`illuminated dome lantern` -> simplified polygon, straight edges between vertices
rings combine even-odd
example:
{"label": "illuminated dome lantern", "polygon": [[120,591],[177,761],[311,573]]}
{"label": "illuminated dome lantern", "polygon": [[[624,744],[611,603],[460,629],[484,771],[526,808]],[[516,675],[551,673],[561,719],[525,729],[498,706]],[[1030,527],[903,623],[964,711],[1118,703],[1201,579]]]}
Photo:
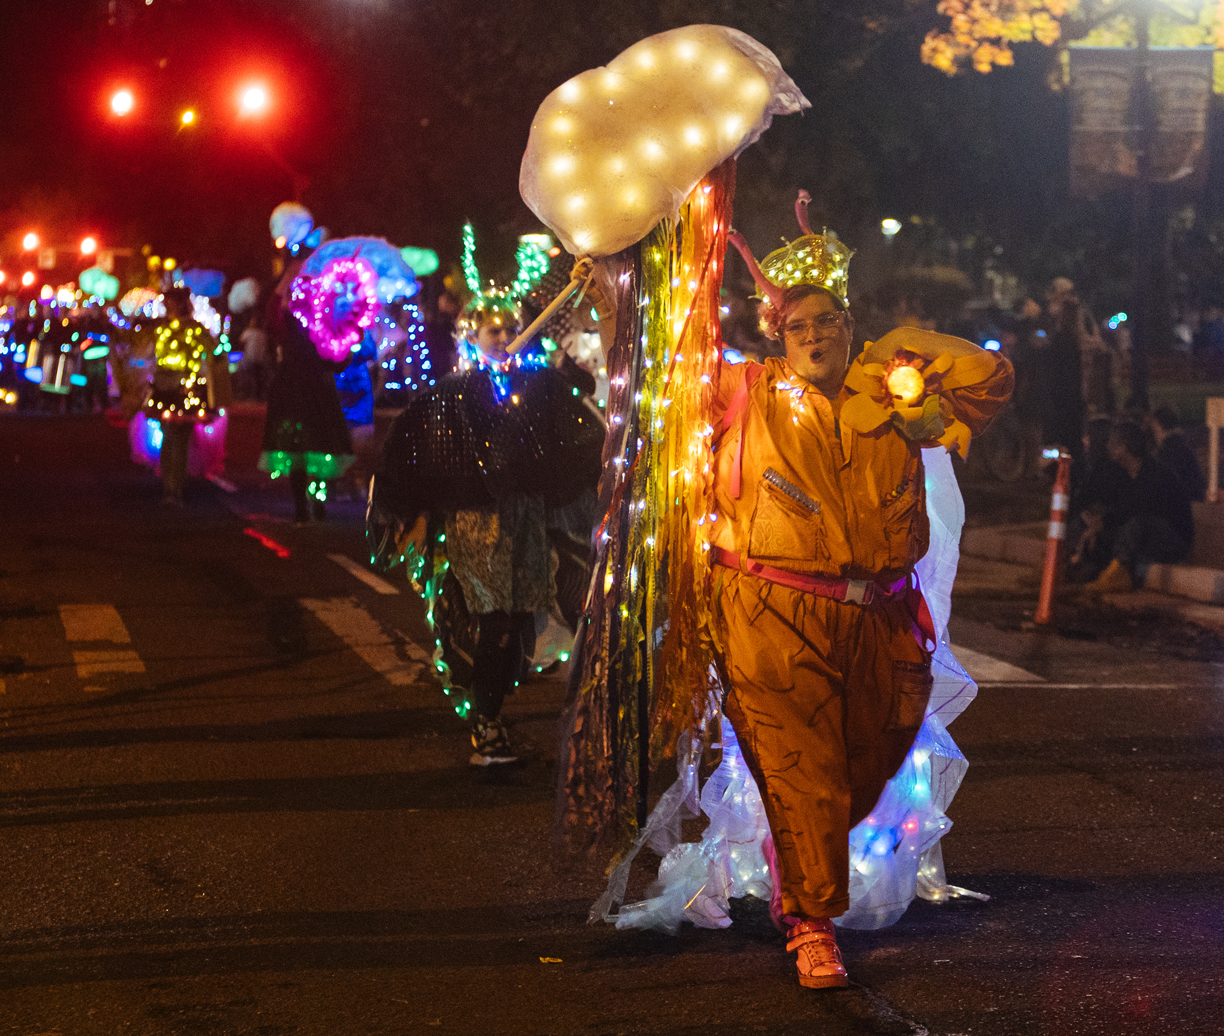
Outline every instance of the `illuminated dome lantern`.
{"label": "illuminated dome lantern", "polygon": [[414,271],[405,261],[400,251],[382,238],[354,236],[334,239],[320,245],[302,267],[302,276],[315,277],[324,273],[335,260],[345,258],[361,258],[377,275],[378,297],[385,303],[397,298],[412,298],[419,290]]}
{"label": "illuminated dome lantern", "polygon": [[777,114],[795,113],[810,105],[770,51],[740,31],[715,25],[694,25],[648,37],[621,53],[605,67],[587,71],[562,84],[547,97],[535,116],[520,173],[520,192],[525,202],[573,255],[607,256],[641,240],[660,220],[676,216],[683,201],[706,173],[755,142]]}

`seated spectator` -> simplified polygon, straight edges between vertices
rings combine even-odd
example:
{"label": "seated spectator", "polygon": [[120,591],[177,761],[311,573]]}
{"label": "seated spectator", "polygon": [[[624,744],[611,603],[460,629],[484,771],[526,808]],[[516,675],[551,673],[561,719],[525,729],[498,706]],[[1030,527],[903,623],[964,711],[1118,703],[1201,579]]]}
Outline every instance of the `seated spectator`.
{"label": "seated spectator", "polygon": [[1110,456],[1108,446],[1113,423],[1109,418],[1097,417],[1088,421],[1083,441],[1085,453],[1083,465],[1073,472],[1070,513],[1069,543],[1073,546],[1066,579],[1071,583],[1086,583],[1096,578],[1112,560],[1112,541],[1125,510],[1125,501],[1130,478],[1126,470]]}
{"label": "seated spectator", "polygon": [[1176,413],[1170,407],[1164,406],[1156,410],[1148,424],[1156,444],[1155,457],[1180,480],[1191,500],[1201,502],[1205,500],[1207,485],[1205,476],[1199,466],[1195,451],[1186,440]]}
{"label": "seated spectator", "polygon": [[1142,582],[1151,563],[1180,563],[1188,557],[1193,541],[1193,522],[1189,495],[1177,477],[1154,457],[1147,455],[1147,441],[1144,429],[1134,422],[1124,421],[1114,427],[1109,440],[1109,456],[1125,470],[1128,479],[1110,550],[1111,560],[1099,577],[1087,586],[1088,590],[1101,593],[1127,592]]}

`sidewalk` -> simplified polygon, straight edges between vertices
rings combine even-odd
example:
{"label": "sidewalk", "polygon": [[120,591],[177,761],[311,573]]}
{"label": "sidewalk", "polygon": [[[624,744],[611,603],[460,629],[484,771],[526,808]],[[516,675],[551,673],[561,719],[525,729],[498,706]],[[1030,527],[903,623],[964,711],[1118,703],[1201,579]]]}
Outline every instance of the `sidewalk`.
{"label": "sidewalk", "polygon": [[[1047,524],[1043,522],[1004,526],[968,528],[964,531],[961,544],[962,568],[957,580],[956,593],[995,591],[1014,592],[1031,591],[1035,599],[1045,555]],[[1152,565],[1142,588],[1130,593],[1102,595],[1102,603],[1125,610],[1157,610],[1218,631],[1224,631],[1224,571],[1200,564]]]}

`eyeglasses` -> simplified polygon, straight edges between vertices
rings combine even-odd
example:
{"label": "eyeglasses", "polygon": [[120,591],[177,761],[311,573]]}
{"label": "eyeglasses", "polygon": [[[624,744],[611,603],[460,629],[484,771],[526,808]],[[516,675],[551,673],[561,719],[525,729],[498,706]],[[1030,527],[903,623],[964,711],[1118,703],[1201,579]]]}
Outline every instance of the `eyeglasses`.
{"label": "eyeglasses", "polygon": [[832,311],[818,316],[811,320],[806,321],[800,320],[788,322],[784,326],[783,331],[785,335],[799,335],[820,330],[831,329],[839,324],[843,314],[837,311]]}

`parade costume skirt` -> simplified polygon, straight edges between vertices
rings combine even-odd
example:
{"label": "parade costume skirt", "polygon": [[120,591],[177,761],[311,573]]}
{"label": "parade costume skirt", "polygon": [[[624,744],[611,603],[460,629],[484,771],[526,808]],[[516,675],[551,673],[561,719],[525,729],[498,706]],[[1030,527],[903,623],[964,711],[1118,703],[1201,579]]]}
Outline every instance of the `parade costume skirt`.
{"label": "parade costume skirt", "polygon": [[354,461],[354,450],[350,430],[344,416],[334,378],[322,365],[282,364],[276,370],[269,391],[262,452],[258,467],[276,477],[303,470],[311,478],[328,479],[341,476]]}
{"label": "parade costume skirt", "polygon": [[428,614],[435,636],[435,663],[445,687],[464,695],[471,689],[479,616],[497,611],[509,614],[534,613],[534,645],[527,644],[527,662],[538,671],[569,657],[586,584],[586,555],[573,546],[578,541],[584,549],[595,520],[596,499],[593,490],[588,490],[565,507],[548,507],[540,494],[507,496],[491,507],[453,512],[445,517],[444,564],[434,592],[428,594]]}
{"label": "parade costume skirt", "polygon": [[[945,728],[973,699],[977,687],[951,653],[946,634],[964,507],[947,452],[940,448],[923,451],[931,534],[929,551],[916,567],[939,639],[931,663],[933,686],[912,745],[866,815],[851,829],[847,847],[829,851],[831,864],[848,871],[848,907],[834,920],[844,927],[871,929],[895,923],[916,895],[937,901],[956,895],[978,895],[946,883],[939,840],[952,826],[945,813],[968,765]],[[679,745],[677,781],[664,793],[631,850],[610,874],[608,889],[592,909],[592,919],[601,918],[624,928],[652,928],[673,931],[685,920],[705,928],[729,926],[729,899],[749,895],[769,900],[774,894],[773,845],[764,804],[730,721],[721,718],[722,762],[702,787],[698,778],[699,755],[695,746]],[[658,877],[644,900],[612,908],[623,899],[633,858],[645,844],[662,858]],[[681,820],[702,815],[709,820],[700,843],[685,843],[680,840]],[[783,902],[793,910],[796,898],[792,892]]]}
{"label": "parade costume skirt", "polygon": [[[187,474],[196,479],[223,475],[225,470],[225,449],[229,415],[222,415],[207,423],[195,423],[188,456]],[[163,430],[160,421],[141,412],[135,415],[127,425],[132,461],[159,472]]]}

